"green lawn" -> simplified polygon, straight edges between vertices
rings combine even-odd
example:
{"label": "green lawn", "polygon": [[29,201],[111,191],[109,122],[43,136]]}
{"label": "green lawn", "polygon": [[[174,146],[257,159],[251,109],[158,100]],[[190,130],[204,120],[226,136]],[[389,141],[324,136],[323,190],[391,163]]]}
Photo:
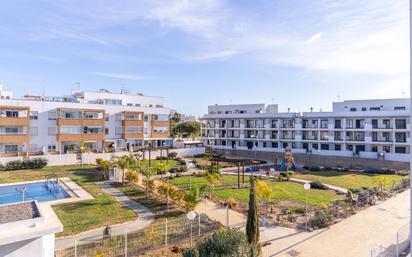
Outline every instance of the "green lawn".
{"label": "green lawn", "polygon": [[92,200],[58,205],[53,207],[57,215],[64,226],[64,231],[57,236],[63,236],[75,234],[95,228],[117,223],[121,223],[135,218],[135,213],[131,210],[123,207],[112,197],[104,193],[95,183],[101,179],[101,176],[93,166],[64,166],[60,167],[46,167],[40,170],[20,170],[16,171],[0,172],[0,183],[9,183],[44,179],[45,175],[56,173],[60,177],[69,177],[96,198]]}
{"label": "green lawn", "polygon": [[[179,162],[176,160],[151,160],[151,167],[157,167],[160,163],[164,162],[163,163],[167,164],[167,169],[169,169],[178,166]],[[142,163],[141,164],[145,166],[148,165],[149,161],[148,160],[144,160],[140,162]]]}
{"label": "green lawn", "polygon": [[292,176],[295,178],[310,180],[318,180],[323,183],[337,186],[349,189],[350,188],[372,187],[373,186],[379,185],[382,183],[387,187],[393,186],[393,183],[399,182],[403,177],[398,175],[382,175],[363,173],[340,172],[334,171],[324,171],[320,172],[311,172],[307,174],[296,174]]}
{"label": "green lawn", "polygon": [[[272,196],[272,200],[289,201],[304,205],[306,201],[306,192],[304,189],[302,184],[291,182],[280,182],[267,180],[273,191]],[[249,199],[249,189],[245,188],[244,189],[228,188],[221,188],[217,187],[213,193],[213,195],[224,200],[230,197],[234,197],[238,202],[247,202]],[[316,205],[329,204],[335,200],[342,198],[330,191],[324,190],[312,190],[309,191],[309,205]],[[175,185],[180,187],[187,188],[189,184],[189,177],[181,177],[170,180],[170,182]],[[237,185],[237,176],[222,176],[222,180],[221,185]],[[192,177],[192,187],[199,187],[205,185],[205,178],[201,177]],[[245,182],[249,181],[248,177],[245,177]]]}

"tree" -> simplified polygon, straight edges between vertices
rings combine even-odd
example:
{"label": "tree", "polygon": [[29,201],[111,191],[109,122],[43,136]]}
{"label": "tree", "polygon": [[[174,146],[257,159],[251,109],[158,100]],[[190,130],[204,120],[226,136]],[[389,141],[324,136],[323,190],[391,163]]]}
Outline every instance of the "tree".
{"label": "tree", "polygon": [[182,122],[176,125],[176,134],[181,137],[189,137],[193,139],[197,138],[200,136],[201,130],[201,122],[197,121],[185,121],[187,122]]}
{"label": "tree", "polygon": [[210,237],[203,239],[197,241],[195,246],[189,249],[184,252],[183,257],[199,257],[203,256],[224,257],[247,257],[256,256],[253,251],[253,247],[250,247],[244,232],[237,229],[229,229],[221,228],[223,229],[216,230]]}
{"label": "tree", "polygon": [[126,155],[119,157],[115,157],[115,160],[113,164],[113,167],[118,168],[122,170],[122,185],[126,184],[125,183],[125,176],[128,169],[134,169],[136,168],[138,164],[137,160],[134,155],[129,154],[131,155]]}
{"label": "tree", "polygon": [[98,158],[96,159],[97,169],[103,172],[103,179],[107,179],[109,170],[111,168],[112,164],[110,161],[102,159],[103,158]]}
{"label": "tree", "polygon": [[264,201],[265,206],[265,210],[266,216],[268,213],[268,205],[272,195],[272,189],[265,181],[261,180],[260,180],[256,182],[256,193],[258,197]]}
{"label": "tree", "polygon": [[178,157],[178,153],[176,152],[169,152],[168,154],[168,158],[171,159],[176,159]]}
{"label": "tree", "polygon": [[260,252],[259,233],[259,223],[258,212],[256,204],[255,187],[255,179],[252,175],[250,178],[250,187],[249,206],[247,219],[246,230],[247,240],[251,246],[252,247],[256,247],[257,251]]}
{"label": "tree", "polygon": [[193,189],[185,193],[184,200],[185,208],[190,211],[194,210],[200,201],[199,194],[199,188],[195,188],[197,189]]}
{"label": "tree", "polygon": [[150,190],[152,190],[155,186],[154,180],[152,179],[153,173],[154,173],[152,168],[148,166],[146,166],[142,168],[142,173],[144,176],[143,180],[142,181],[145,188],[145,192],[146,198],[148,195]]}
{"label": "tree", "polygon": [[169,121],[170,125],[171,136],[175,138],[177,135],[177,130],[176,132],[177,124],[179,124],[182,120],[182,114],[176,112],[171,115]]}
{"label": "tree", "polygon": [[205,176],[206,180],[209,190],[209,195],[210,197],[213,190],[214,192],[214,187],[219,183],[220,179],[220,174],[218,173],[213,173],[207,172]]}

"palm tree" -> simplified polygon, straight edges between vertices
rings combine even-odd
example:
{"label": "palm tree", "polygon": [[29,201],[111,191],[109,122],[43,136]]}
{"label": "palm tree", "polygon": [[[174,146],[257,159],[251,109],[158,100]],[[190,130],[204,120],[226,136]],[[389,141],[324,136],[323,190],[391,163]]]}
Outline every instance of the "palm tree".
{"label": "palm tree", "polygon": [[137,160],[134,155],[130,154],[131,155],[126,155],[119,157],[115,157],[116,160],[115,161],[114,160],[113,167],[118,168],[122,170],[122,185],[125,185],[125,175],[128,169],[136,170],[137,168],[138,163]]}
{"label": "palm tree", "polygon": [[149,192],[149,190],[154,188],[154,182],[152,178],[154,171],[153,173],[153,168],[148,166],[144,166],[142,169],[142,174],[143,174],[145,178],[142,181],[145,188],[145,193],[146,197],[148,196]]}
{"label": "palm tree", "polygon": [[200,201],[199,194],[199,188],[195,189],[193,189],[185,193],[184,197],[184,201],[185,207],[188,211],[193,211],[201,200]]}

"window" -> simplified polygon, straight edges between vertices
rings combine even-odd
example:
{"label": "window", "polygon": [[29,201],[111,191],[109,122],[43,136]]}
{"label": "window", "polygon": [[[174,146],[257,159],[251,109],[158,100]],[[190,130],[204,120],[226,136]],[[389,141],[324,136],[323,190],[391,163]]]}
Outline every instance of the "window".
{"label": "window", "polygon": [[266,148],[267,147],[267,143],[265,142],[263,142],[263,147]]}
{"label": "window", "polygon": [[395,133],[395,136],[396,142],[406,143],[406,133]]}
{"label": "window", "polygon": [[115,114],[115,120],[117,121],[121,121],[122,119],[122,114],[118,113],[119,114]]}
{"label": "window", "polygon": [[162,133],[164,133],[168,131],[168,127],[153,127],[153,132]]}
{"label": "window", "polygon": [[351,113],[352,112],[356,112],[357,110],[357,108],[350,108]]}
{"label": "window", "polygon": [[328,120],[321,120],[321,128],[328,128]]}
{"label": "window", "polygon": [[81,134],[81,127],[79,126],[62,126],[60,129],[60,134]]}
{"label": "window", "polygon": [[49,144],[47,149],[48,149],[49,152],[53,152],[56,151],[56,145],[54,144]]}
{"label": "window", "polygon": [[129,126],[125,127],[125,133],[142,133],[142,127],[140,126]]}
{"label": "window", "polygon": [[12,118],[16,118],[20,116],[19,115],[18,111],[14,111],[8,110],[6,112],[6,117]]}
{"label": "window", "polygon": [[105,135],[109,135],[109,128],[105,128]]}
{"label": "window", "polygon": [[18,151],[18,146],[16,145],[5,145],[5,152],[6,154],[11,153],[17,153]]}
{"label": "window", "polygon": [[335,144],[335,151],[341,151],[341,145],[337,144]]}
{"label": "window", "polygon": [[278,148],[278,143],[276,142],[272,142],[272,148]]}
{"label": "window", "polygon": [[86,126],[83,129],[83,133],[86,134],[99,134],[103,133],[103,129],[102,127]]}
{"label": "window", "polygon": [[36,111],[31,111],[30,114],[30,120],[38,120],[38,115],[40,114]]}
{"label": "window", "polygon": [[361,111],[362,110],[363,111],[367,111],[367,108],[366,107],[362,107]]}
{"label": "window", "polygon": [[166,121],[170,120],[169,119],[169,115],[153,115],[153,120]]}
{"label": "window", "polygon": [[380,107],[370,107],[369,110],[372,111],[380,111]]}
{"label": "window", "polygon": [[144,115],[144,122],[148,122],[149,118],[148,115]]}
{"label": "window", "polygon": [[341,120],[336,120],[334,121],[335,123],[335,127],[336,129],[340,129],[341,127]]}
{"label": "window", "polygon": [[55,136],[57,132],[57,128],[55,127],[49,127],[48,130],[48,135],[51,136]]}
{"label": "window", "polygon": [[57,120],[57,112],[55,111],[49,111],[48,114],[48,120]]}
{"label": "window", "polygon": [[398,129],[406,129],[406,120],[404,119],[396,119],[395,122],[395,128]]}
{"label": "window", "polygon": [[406,110],[406,107],[404,106],[395,106],[394,109],[396,111],[402,110]]}
{"label": "window", "polygon": [[36,127],[30,127],[30,136],[38,136],[38,128]]}
{"label": "window", "polygon": [[327,144],[321,144],[321,150],[329,150],[329,145]]}
{"label": "window", "polygon": [[18,127],[5,127],[5,134],[18,134],[19,132],[19,131]]}
{"label": "window", "polygon": [[378,152],[378,147],[376,146],[372,146],[371,149],[372,152]]}
{"label": "window", "polygon": [[388,146],[383,146],[383,151],[387,153],[390,153],[390,148],[392,147]]}
{"label": "window", "polygon": [[122,135],[122,127],[116,127],[115,130],[115,135]]}
{"label": "window", "polygon": [[395,147],[395,153],[401,153],[405,154],[406,152],[406,147]]}

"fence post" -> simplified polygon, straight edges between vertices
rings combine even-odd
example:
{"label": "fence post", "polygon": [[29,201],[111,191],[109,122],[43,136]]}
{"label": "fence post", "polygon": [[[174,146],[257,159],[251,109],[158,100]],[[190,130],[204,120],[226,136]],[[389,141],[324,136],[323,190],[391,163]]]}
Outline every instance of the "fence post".
{"label": "fence post", "polygon": [[77,257],[77,241],[78,240],[74,239],[74,250],[75,252],[74,253],[75,257]]}
{"label": "fence post", "polygon": [[202,235],[201,234],[201,226],[200,228],[201,224],[201,220],[200,213],[198,215],[198,236]]}
{"label": "fence post", "polygon": [[165,222],[165,246],[169,245],[168,244],[168,220],[166,217]]}
{"label": "fence post", "polygon": [[127,235],[127,227],[125,230],[125,257],[127,257],[127,252],[128,254],[127,248],[128,250],[127,243],[128,238]]}
{"label": "fence post", "polygon": [[396,257],[399,257],[400,254],[399,249],[399,232],[397,232],[397,237],[396,252]]}

